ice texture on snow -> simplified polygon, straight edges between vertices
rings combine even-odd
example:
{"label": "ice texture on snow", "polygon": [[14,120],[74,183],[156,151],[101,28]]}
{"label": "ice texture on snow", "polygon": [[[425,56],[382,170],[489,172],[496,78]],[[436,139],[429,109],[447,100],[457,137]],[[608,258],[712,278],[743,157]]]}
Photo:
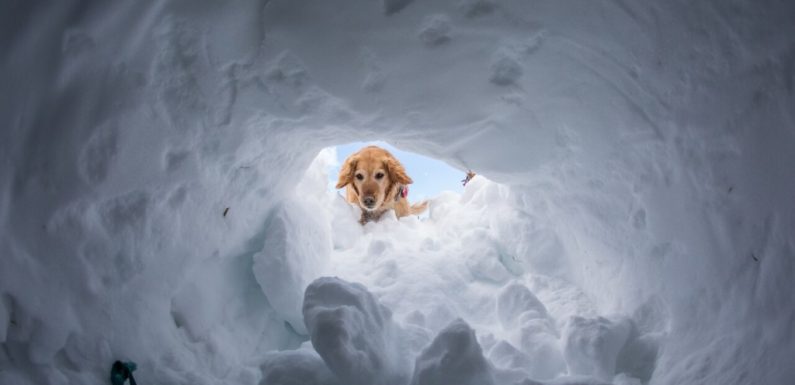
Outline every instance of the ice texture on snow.
{"label": "ice texture on snow", "polygon": [[[65,0],[46,5],[21,1],[0,4],[0,118],[0,336],[0,384],[106,384],[108,367],[116,359],[137,361],[139,383],[258,384],[266,356],[307,344],[296,328],[296,294],[311,276],[286,259],[266,261],[266,222],[278,212],[288,218],[302,211],[304,200],[318,199],[323,215],[301,219],[299,228],[331,227],[329,265],[324,273],[361,283],[409,329],[410,361],[452,320],[465,318],[494,364],[495,382],[516,383],[782,384],[795,377],[792,319],[795,312],[795,206],[794,149],[795,5],[780,1],[709,0],[698,2],[553,2],[517,0],[371,1],[273,0],[112,3]],[[342,143],[378,139],[479,173],[461,197],[444,193],[432,201],[429,220],[387,217],[380,223],[357,226],[355,211],[340,198],[298,194],[296,189],[319,150]],[[512,281],[526,286],[547,310],[549,318],[518,319],[519,330],[506,330],[498,318],[496,297]],[[418,39],[419,30],[433,14],[449,18],[449,42],[431,48]],[[271,287],[254,276],[254,257],[296,272]],[[606,324],[604,333],[587,325],[614,314],[635,324],[615,358],[592,356],[587,348],[613,354],[624,332],[621,324]],[[601,378],[569,376],[567,362],[582,371],[597,373]],[[567,319],[591,320],[565,333]],[[550,364],[536,366],[534,357],[550,357]],[[610,343],[594,343],[603,334]]]}

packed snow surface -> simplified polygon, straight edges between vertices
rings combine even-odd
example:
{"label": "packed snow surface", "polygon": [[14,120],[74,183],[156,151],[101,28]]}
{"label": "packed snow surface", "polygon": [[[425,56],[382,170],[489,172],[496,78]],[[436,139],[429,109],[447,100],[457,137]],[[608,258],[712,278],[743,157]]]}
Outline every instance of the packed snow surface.
{"label": "packed snow surface", "polygon": [[[105,384],[113,360],[135,360],[140,384],[616,384],[788,384],[795,378],[795,173],[795,5],[785,1],[566,2],[514,0],[308,0],[115,2],[66,0],[53,3],[7,1],[0,5],[0,227],[0,384]],[[380,140],[479,174],[461,194],[448,192],[432,198],[427,219],[387,217],[360,227],[357,210],[325,187],[335,144]]]}

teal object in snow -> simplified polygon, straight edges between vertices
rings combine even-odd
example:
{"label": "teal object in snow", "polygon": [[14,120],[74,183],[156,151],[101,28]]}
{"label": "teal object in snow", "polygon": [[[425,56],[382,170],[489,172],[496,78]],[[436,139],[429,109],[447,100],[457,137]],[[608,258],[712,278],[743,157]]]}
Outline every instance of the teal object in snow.
{"label": "teal object in snow", "polygon": [[110,379],[112,385],[123,385],[128,378],[130,381],[130,385],[136,385],[136,382],[132,374],[133,371],[136,370],[137,366],[134,362],[127,362],[115,361],[111,369]]}

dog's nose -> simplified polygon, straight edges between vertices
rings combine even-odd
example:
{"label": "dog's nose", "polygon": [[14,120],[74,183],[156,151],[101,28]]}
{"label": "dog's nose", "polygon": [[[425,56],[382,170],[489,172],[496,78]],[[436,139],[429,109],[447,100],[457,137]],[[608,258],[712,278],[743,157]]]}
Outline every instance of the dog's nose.
{"label": "dog's nose", "polygon": [[372,208],[375,204],[375,198],[371,197],[368,196],[363,199],[363,202],[367,207]]}

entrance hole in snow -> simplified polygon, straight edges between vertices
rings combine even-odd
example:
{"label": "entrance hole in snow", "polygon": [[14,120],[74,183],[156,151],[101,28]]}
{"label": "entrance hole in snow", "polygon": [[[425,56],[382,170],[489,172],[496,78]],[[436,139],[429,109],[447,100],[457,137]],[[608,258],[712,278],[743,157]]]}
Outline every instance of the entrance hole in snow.
{"label": "entrance hole in snow", "polygon": [[330,191],[337,191],[335,187],[340,166],[347,157],[365,146],[374,145],[381,147],[389,151],[402,163],[413,182],[410,186],[410,192],[409,199],[411,203],[435,198],[444,192],[452,192],[460,194],[464,191],[461,181],[465,176],[467,170],[460,170],[438,160],[399,149],[383,141],[374,142],[355,142],[328,148],[323,151],[334,151],[336,160],[327,170]]}
{"label": "entrance hole in snow", "polygon": [[[263,250],[254,255],[254,273],[270,304],[291,330],[304,337],[306,357],[316,357],[316,351],[338,379],[379,377],[353,358],[358,348],[365,357],[377,345],[400,352],[394,354],[375,349],[385,356],[378,360],[395,363],[393,378],[414,378],[414,382],[423,383],[422,378],[452,379],[457,371],[434,367],[431,351],[459,348],[438,346],[448,343],[461,344],[461,338],[446,337],[451,327],[471,328],[477,344],[467,362],[489,362],[481,375],[503,384],[526,379],[547,380],[563,376],[585,376],[595,381],[619,381],[613,377],[647,382],[654,368],[661,329],[638,330],[636,317],[600,314],[597,304],[573,282],[571,265],[577,262],[568,250],[567,238],[549,210],[527,208],[526,200],[507,185],[499,184],[480,174],[464,187],[459,184],[465,172],[429,158],[402,151],[382,142],[375,142],[401,159],[414,181],[409,201],[430,200],[429,214],[421,217],[385,215],[380,221],[359,225],[360,209],[344,200],[344,191],[334,189],[340,165],[347,156],[369,143],[354,143],[320,150],[298,183],[266,220]],[[326,293],[321,296],[305,297],[306,288],[329,283],[325,277],[338,277],[332,287],[349,294],[342,297]],[[416,360],[414,371],[402,359]]]}

